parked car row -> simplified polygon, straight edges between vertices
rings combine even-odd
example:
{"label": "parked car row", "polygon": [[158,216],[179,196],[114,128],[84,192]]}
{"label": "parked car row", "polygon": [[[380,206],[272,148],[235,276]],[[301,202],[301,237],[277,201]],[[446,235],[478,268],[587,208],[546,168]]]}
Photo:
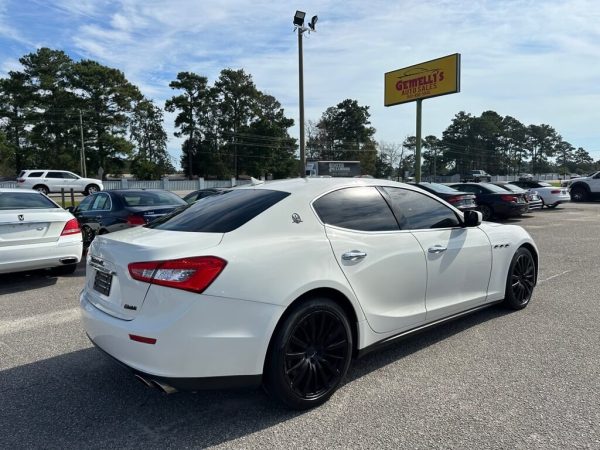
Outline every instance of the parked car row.
{"label": "parked car row", "polygon": [[560,204],[570,201],[568,189],[554,187],[548,183],[530,180],[522,180],[509,183],[505,182],[468,182],[445,184],[422,182],[415,185],[440,197],[459,209],[464,210],[477,209],[483,214],[483,220],[489,220],[493,218],[506,218],[520,216],[532,210],[540,209],[544,206],[554,208]]}

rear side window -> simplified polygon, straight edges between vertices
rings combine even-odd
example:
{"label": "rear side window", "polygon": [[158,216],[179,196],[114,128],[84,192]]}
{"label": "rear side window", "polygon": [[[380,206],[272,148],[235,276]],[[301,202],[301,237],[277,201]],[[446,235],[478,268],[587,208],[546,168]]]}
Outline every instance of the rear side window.
{"label": "rear side window", "polygon": [[59,207],[42,194],[36,193],[22,193],[4,192],[0,194],[0,210],[25,209],[40,209],[57,208]]}
{"label": "rear side window", "polygon": [[458,227],[460,223],[454,211],[436,200],[420,193],[398,188],[384,187],[385,192],[389,194],[393,208],[402,229],[409,230]]}
{"label": "rear side window", "polygon": [[220,195],[214,195],[201,199],[189,206],[163,218],[151,223],[146,227],[167,230],[193,232],[226,233],[235,230],[291,194],[285,192],[260,189],[252,190],[233,190]]}
{"label": "rear side window", "polygon": [[41,177],[43,173],[42,171],[37,171],[39,172],[32,172],[27,176],[30,178],[36,178]]}
{"label": "rear side window", "polygon": [[346,188],[326,194],[314,202],[314,208],[323,223],[353,230],[364,231],[398,231],[398,225],[391,210],[377,189],[371,186],[364,187]]}
{"label": "rear side window", "polygon": [[62,172],[48,172],[46,176],[46,178],[62,179],[63,177],[63,176]]}
{"label": "rear side window", "polygon": [[185,204],[185,202],[177,195],[167,191],[162,192],[152,191],[136,191],[132,192],[127,192],[120,194],[126,206],[130,207],[161,206],[165,206]]}

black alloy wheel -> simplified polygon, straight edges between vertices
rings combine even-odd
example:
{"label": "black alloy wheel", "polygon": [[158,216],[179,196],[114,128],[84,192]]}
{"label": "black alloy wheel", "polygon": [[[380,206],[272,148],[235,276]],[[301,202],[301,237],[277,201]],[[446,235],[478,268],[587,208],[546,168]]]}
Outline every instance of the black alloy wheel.
{"label": "black alloy wheel", "polygon": [[352,335],[348,321],[342,308],[329,299],[313,299],[297,307],[287,318],[277,333],[265,373],[267,391],[286,405],[295,409],[305,409],[317,406],[325,402],[337,388],[348,370],[352,354]]}
{"label": "black alloy wheel", "polygon": [[536,281],[536,271],[534,259],[531,253],[528,249],[521,246],[514,255],[510,265],[506,286],[505,298],[504,302],[509,308],[517,310],[526,307],[532,296]]}
{"label": "black alloy wheel", "polygon": [[491,219],[493,215],[493,212],[491,207],[487,205],[479,205],[479,210],[482,214],[482,219],[483,221],[487,221]]}
{"label": "black alloy wheel", "polygon": [[585,189],[579,186],[578,186],[571,189],[570,193],[572,201],[577,202],[585,201],[587,198],[587,193]]}

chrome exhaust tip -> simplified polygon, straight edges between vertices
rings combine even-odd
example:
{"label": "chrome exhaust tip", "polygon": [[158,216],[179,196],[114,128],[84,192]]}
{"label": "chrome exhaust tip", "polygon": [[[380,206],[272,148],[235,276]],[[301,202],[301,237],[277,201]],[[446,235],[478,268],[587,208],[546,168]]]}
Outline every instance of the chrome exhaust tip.
{"label": "chrome exhaust tip", "polygon": [[155,388],[156,386],[149,380],[143,377],[138,374],[134,374],[134,376],[137,380],[141,382],[147,387],[151,388]]}
{"label": "chrome exhaust tip", "polygon": [[165,383],[157,381],[158,380],[151,380],[152,383],[159,389],[166,394],[172,394],[177,392],[179,391],[175,388]]}
{"label": "chrome exhaust tip", "polygon": [[66,265],[67,264],[72,264],[77,263],[77,258],[72,257],[69,257],[60,259],[60,260],[61,263]]}

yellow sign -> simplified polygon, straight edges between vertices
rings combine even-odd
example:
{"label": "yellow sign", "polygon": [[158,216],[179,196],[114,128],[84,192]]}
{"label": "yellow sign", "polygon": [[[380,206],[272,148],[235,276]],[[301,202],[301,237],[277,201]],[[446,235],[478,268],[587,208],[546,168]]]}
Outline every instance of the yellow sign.
{"label": "yellow sign", "polygon": [[426,98],[460,92],[460,54],[457,53],[433,60],[397,70],[385,74],[385,93],[384,102],[385,106],[390,106]]}

